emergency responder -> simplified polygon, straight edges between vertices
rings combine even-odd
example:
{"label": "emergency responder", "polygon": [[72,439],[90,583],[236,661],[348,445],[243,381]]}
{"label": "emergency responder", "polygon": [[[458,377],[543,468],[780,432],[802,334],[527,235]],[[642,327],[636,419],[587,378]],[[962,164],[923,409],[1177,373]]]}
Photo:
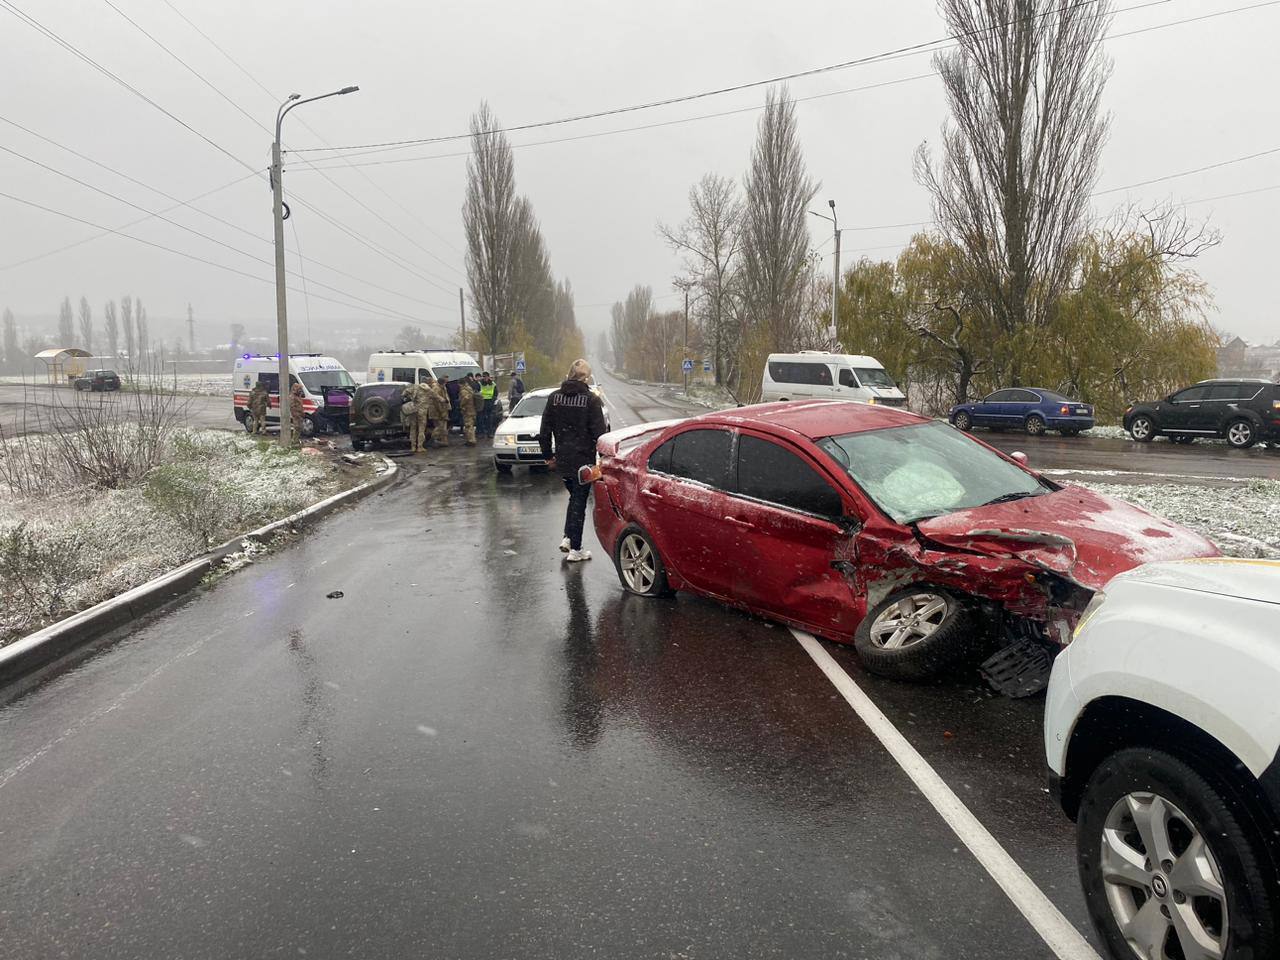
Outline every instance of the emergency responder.
{"label": "emergency responder", "polygon": [[476,446],[476,417],[479,395],[478,387],[473,374],[468,372],[459,386],[458,395],[458,402],[463,428],[464,439],[467,446]]}
{"label": "emergency responder", "polygon": [[300,382],[294,382],[290,390],[290,398],[289,402],[292,433],[292,442],[301,446],[302,431],[304,391]]}
{"label": "emergency responder", "polygon": [[489,372],[484,371],[480,383],[480,396],[483,402],[480,419],[480,434],[485,437],[492,437],[496,426],[494,422],[496,394],[497,387]]}
{"label": "emergency responder", "polygon": [[433,402],[435,396],[429,382],[433,379],[427,372],[419,370],[420,382],[407,386],[402,393],[402,404],[401,408],[402,420],[408,432],[412,455],[424,453],[430,406]]}
{"label": "emergency responder", "polygon": [[436,402],[430,418],[434,421],[433,430],[433,442],[435,446],[448,446],[449,424],[451,405],[447,388],[448,376],[442,373],[435,385],[434,392]]}
{"label": "emergency responder", "polygon": [[259,380],[250,392],[248,399],[248,408],[253,420],[253,434],[266,434],[267,413],[269,404],[269,393]]}

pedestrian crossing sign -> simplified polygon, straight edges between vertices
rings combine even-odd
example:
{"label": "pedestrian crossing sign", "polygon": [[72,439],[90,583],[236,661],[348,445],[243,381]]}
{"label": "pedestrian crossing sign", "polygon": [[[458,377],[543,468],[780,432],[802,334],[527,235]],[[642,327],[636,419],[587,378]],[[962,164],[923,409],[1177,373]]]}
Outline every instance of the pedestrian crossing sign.
{"label": "pedestrian crossing sign", "polygon": [[691,372],[693,368],[693,362],[689,359],[685,359],[682,364],[682,368],[685,373]]}

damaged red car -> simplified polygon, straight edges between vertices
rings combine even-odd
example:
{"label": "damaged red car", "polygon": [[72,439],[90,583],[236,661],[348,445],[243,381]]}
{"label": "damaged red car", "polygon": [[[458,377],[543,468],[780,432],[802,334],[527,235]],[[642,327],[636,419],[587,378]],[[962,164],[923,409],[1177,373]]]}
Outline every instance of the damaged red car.
{"label": "damaged red car", "polygon": [[759,405],[610,433],[601,438],[594,513],[596,536],[613,558],[625,590],[649,597],[686,589],[836,641],[852,642],[868,670],[898,679],[924,679],[961,660],[987,658],[982,670],[996,688],[1017,696],[1043,687],[1052,653],[1064,644],[1094,593],[1116,574],[1149,561],[1218,555],[1214,545],[1195,533],[1124,502],[1045,479],[1019,461],[946,424],[897,409],[832,400]]}

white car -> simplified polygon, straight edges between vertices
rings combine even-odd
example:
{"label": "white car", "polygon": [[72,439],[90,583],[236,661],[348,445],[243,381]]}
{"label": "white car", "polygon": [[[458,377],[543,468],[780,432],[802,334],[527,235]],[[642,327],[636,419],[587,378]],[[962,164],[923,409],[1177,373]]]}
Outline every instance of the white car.
{"label": "white car", "polygon": [[1079,622],[1074,639],[1054,664],[1047,694],[1044,732],[1053,794],[1077,825],[1079,871],[1091,919],[1116,959],[1220,958],[1239,960],[1280,956],[1280,760],[1280,561],[1214,558],[1148,564],[1115,577],[1095,596]]}
{"label": "white car", "polygon": [[[517,464],[538,467],[544,464],[538,439],[543,411],[550,396],[557,388],[548,387],[526,392],[507,417],[496,429],[493,441],[494,464],[499,473],[510,473]],[[607,431],[609,428],[609,412],[602,393],[593,383],[591,389],[602,401]]]}

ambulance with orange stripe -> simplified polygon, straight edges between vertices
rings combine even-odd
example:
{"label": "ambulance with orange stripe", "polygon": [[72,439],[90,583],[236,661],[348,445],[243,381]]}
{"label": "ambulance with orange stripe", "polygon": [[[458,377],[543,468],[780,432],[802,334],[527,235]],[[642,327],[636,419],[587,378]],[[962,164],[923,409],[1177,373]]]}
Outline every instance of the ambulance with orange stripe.
{"label": "ambulance with orange stripe", "polygon": [[[290,387],[295,383],[301,383],[304,393],[303,402],[302,435],[309,436],[329,432],[347,432],[349,424],[350,403],[357,384],[345,367],[334,358],[317,354],[290,354],[288,362]],[[248,408],[249,395],[255,384],[261,382],[269,392],[268,426],[279,424],[279,359],[277,355],[246,354],[235,360],[232,380],[233,386],[234,415],[250,433],[255,428],[254,419]]]}

